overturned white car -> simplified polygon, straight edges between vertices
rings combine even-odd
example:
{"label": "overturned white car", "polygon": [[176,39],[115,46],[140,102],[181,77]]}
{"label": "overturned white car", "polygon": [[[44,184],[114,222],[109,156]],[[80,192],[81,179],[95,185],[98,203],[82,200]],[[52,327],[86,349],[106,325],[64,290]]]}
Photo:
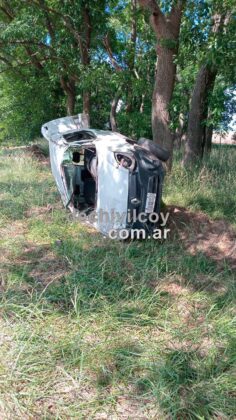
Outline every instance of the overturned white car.
{"label": "overturned white car", "polygon": [[161,161],[166,161],[169,157],[168,152],[162,149],[149,140],[141,139],[137,142],[124,136],[119,133],[87,128],[82,113],[75,117],[66,117],[51,121],[42,126],[42,134],[49,142],[51,169],[63,202],[73,213],[86,215],[91,223],[101,232],[107,236],[111,230],[118,231],[122,229],[144,229],[149,232],[153,230],[157,223],[157,219],[149,220],[147,216],[152,213],[159,214],[162,191],[162,186],[164,173]]}

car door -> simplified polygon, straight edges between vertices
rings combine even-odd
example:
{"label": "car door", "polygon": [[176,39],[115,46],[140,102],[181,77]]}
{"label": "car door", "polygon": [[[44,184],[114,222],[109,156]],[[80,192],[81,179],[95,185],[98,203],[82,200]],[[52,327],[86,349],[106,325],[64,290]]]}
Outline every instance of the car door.
{"label": "car door", "polygon": [[114,229],[119,230],[126,227],[128,198],[129,180],[129,170],[119,165],[115,157],[115,154],[111,147],[109,147],[109,143],[106,139],[97,142],[96,145],[98,164],[97,195],[97,216],[96,227],[105,234]]}

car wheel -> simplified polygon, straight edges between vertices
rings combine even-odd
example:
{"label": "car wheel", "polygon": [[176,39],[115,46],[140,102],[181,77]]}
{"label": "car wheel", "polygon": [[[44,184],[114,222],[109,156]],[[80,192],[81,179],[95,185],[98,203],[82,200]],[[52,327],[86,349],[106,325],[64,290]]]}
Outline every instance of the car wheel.
{"label": "car wheel", "polygon": [[164,162],[165,162],[169,159],[170,155],[170,153],[166,150],[156,144],[151,140],[144,138],[140,138],[138,141],[138,145],[140,146],[151,153],[159,159]]}

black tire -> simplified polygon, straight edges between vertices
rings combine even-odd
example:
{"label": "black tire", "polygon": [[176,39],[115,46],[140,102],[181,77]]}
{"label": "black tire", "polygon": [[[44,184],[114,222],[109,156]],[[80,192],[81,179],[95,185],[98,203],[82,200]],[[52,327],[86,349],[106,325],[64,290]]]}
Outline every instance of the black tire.
{"label": "black tire", "polygon": [[169,159],[170,155],[170,153],[166,150],[157,145],[151,140],[144,138],[140,138],[138,141],[138,145],[148,151],[162,161],[165,162]]}

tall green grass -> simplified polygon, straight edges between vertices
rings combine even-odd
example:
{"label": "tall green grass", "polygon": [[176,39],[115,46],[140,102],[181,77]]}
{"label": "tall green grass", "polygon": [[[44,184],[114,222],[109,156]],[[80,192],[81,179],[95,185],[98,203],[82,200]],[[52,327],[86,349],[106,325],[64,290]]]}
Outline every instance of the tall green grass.
{"label": "tall green grass", "polygon": [[[87,419],[112,418],[177,419],[234,419],[235,413],[235,278],[232,267],[219,265],[203,253],[190,254],[177,235],[163,243],[156,241],[121,243],[104,238],[93,230],[74,221],[62,207],[49,168],[22,151],[11,154],[2,151],[0,159],[1,195],[1,232],[0,247],[1,263],[0,308],[0,418]],[[180,162],[175,162],[173,174],[168,177],[164,191],[164,201],[169,204],[186,206],[194,210],[200,209],[212,218],[222,217],[233,223],[233,203],[227,208],[227,199],[233,201],[235,184],[233,150],[227,149],[220,151],[215,149],[210,161],[190,173],[181,168]]]}
{"label": "tall green grass", "polygon": [[235,146],[225,145],[215,145],[213,149],[210,157],[205,157],[202,165],[197,165],[191,169],[184,169],[181,164],[181,158],[180,154],[177,155],[171,175],[167,179],[166,186],[164,191],[165,195],[166,204],[175,204],[181,206],[186,206],[191,209],[203,211],[211,217],[215,219],[220,218],[224,218],[235,224],[236,206],[236,179],[235,175],[236,171],[236,150]]}

